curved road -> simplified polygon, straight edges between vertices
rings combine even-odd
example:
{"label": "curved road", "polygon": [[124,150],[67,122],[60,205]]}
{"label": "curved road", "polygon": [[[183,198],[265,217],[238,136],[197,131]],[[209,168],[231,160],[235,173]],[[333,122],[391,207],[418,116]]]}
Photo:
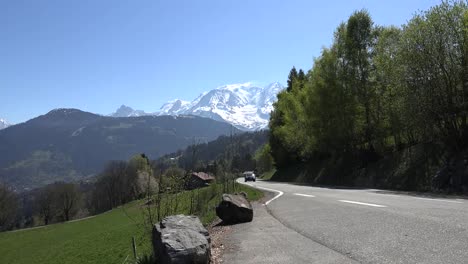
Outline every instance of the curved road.
{"label": "curved road", "polygon": [[225,263],[468,263],[468,200],[435,198],[392,193],[379,190],[359,189],[343,189],[323,188],[262,181],[247,184],[275,192],[274,199],[266,202],[267,206],[256,204],[254,222],[235,226],[230,241],[238,248],[225,253]]}

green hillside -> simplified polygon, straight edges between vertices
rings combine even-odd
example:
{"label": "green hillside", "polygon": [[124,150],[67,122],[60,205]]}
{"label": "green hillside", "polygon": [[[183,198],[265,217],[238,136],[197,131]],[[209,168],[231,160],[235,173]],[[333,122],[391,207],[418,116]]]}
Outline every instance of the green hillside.
{"label": "green hillside", "polygon": [[222,135],[235,134],[240,132],[229,124],[195,116],[145,116],[139,117],[117,118],[102,116],[74,109],[55,109],[46,114],[0,131],[0,181],[19,191],[35,188],[58,181],[77,181],[99,173],[110,160],[127,160],[138,153],[145,153],[153,159],[186,147],[196,142],[207,142],[215,139]]}
{"label": "green hillside", "polygon": [[[140,257],[152,253],[149,226],[144,224],[144,200],[132,202],[121,207],[94,217],[74,222],[70,222],[31,229],[0,233],[0,264],[28,264],[33,263],[37,264],[94,263],[104,264],[125,263],[132,263],[133,257],[131,244],[132,236],[134,236],[137,244],[137,252]],[[223,185],[219,184],[214,187],[180,193],[178,197],[180,203],[176,212],[172,208],[170,214],[188,214],[190,210],[190,196],[199,198],[194,207],[195,212],[205,224],[212,222],[215,217],[214,207],[219,203]],[[246,191],[250,200],[257,200],[263,196],[262,192],[246,186],[235,184],[235,190],[229,191]],[[162,216],[167,210],[164,202],[161,210]],[[163,201],[174,200],[166,197]]]}

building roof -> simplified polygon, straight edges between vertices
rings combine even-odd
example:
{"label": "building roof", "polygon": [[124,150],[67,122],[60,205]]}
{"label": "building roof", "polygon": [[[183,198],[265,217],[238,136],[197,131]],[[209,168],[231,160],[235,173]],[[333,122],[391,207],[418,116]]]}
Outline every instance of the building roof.
{"label": "building roof", "polygon": [[192,175],[193,176],[197,177],[205,181],[209,180],[213,180],[216,179],[212,176],[204,172],[193,172]]}

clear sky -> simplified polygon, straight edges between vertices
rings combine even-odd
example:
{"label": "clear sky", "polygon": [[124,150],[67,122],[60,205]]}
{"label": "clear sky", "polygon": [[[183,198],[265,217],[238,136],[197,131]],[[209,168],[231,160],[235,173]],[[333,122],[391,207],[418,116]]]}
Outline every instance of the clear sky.
{"label": "clear sky", "polygon": [[425,10],[441,1],[431,0],[403,0],[391,1],[369,0],[314,1],[310,0],[196,0],[137,0],[133,1],[121,0],[0,0],[0,117],[15,123],[22,122],[56,108],[67,107],[103,114],[109,114],[122,104],[150,112],[158,110],[164,102],[177,98],[191,101],[202,92],[224,84],[252,81],[262,84],[278,81],[284,84],[291,66],[310,70],[314,57],[319,55],[321,48],[330,45],[335,28],[355,10],[365,8],[370,12],[377,25],[402,25],[418,10]]}

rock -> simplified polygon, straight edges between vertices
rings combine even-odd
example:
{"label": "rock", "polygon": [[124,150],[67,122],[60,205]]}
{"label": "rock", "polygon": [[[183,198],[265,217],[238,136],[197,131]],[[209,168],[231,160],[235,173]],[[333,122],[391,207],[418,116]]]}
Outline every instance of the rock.
{"label": "rock", "polygon": [[253,217],[253,210],[250,202],[246,199],[246,195],[240,194],[223,194],[221,203],[216,207],[216,213],[219,218],[223,220],[224,223],[231,224],[237,223],[248,222],[252,221]]}
{"label": "rock", "polygon": [[195,264],[204,264],[209,263],[211,252],[211,240],[208,232],[196,216],[176,215],[167,217],[153,227],[153,247],[157,263],[169,264],[170,263],[178,263],[182,264],[186,263]]}

